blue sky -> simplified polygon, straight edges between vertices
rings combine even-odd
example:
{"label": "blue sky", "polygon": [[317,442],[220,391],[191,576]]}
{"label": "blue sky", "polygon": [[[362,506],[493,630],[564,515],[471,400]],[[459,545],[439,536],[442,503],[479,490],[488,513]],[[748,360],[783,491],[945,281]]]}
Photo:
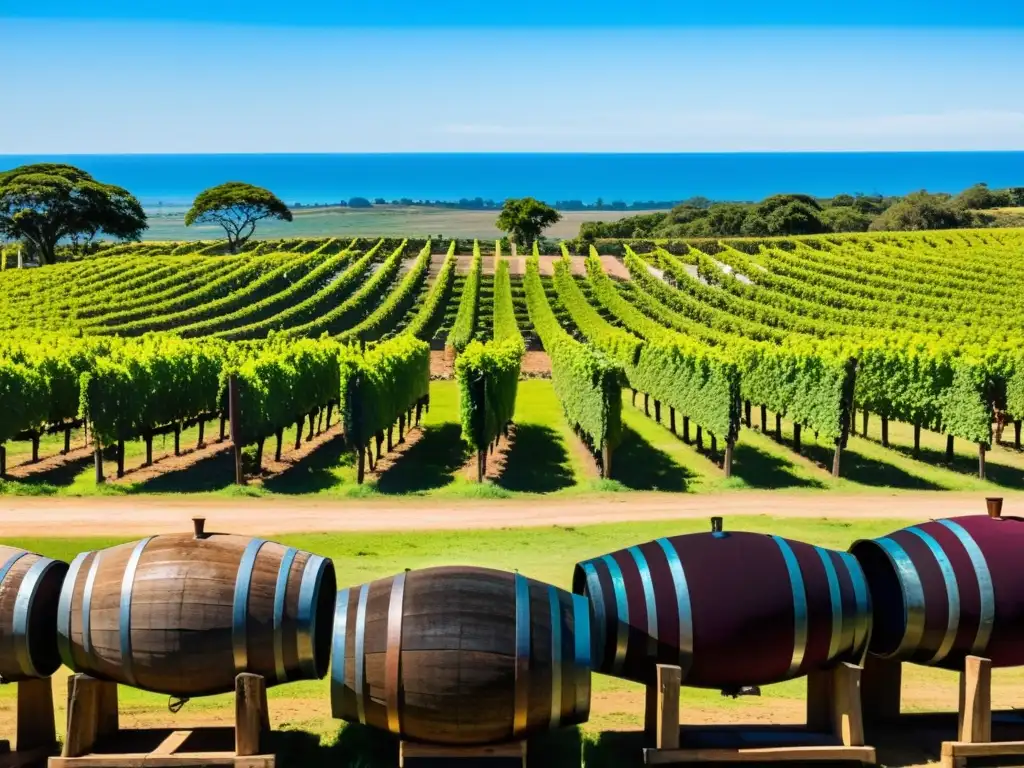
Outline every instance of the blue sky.
{"label": "blue sky", "polygon": [[498,3],[272,3],[255,0],[173,3],[144,0],[53,0],[41,3],[0,1],[0,154],[153,152],[712,151],[1024,149],[1024,3],[954,4],[896,1],[879,4],[800,2],[718,3],[517,2],[515,17],[506,18]]}

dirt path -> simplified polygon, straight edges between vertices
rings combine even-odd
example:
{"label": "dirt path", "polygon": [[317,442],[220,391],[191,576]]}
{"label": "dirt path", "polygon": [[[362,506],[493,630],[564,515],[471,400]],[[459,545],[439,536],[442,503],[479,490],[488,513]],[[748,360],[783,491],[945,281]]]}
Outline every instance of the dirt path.
{"label": "dirt path", "polygon": [[[86,497],[80,498],[0,497],[0,536],[101,535],[143,535],[188,530],[191,515],[208,516],[210,528],[251,535],[295,532],[482,529],[696,518],[718,514],[730,517],[754,515],[805,518],[886,518],[921,520],[984,511],[984,499],[979,493],[930,493],[829,495],[774,492],[733,492],[725,494],[686,495],[623,493],[581,498],[528,498],[512,500],[428,499],[246,498],[165,496]],[[1005,514],[1015,514],[1024,504],[1024,494],[1006,494]]]}

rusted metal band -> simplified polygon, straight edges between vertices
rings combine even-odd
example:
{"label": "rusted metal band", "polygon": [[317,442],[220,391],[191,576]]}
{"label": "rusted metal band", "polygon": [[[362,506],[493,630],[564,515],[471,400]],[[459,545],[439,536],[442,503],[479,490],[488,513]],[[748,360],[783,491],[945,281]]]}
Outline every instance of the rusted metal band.
{"label": "rusted metal band", "polygon": [[247,630],[248,612],[248,601],[252,577],[256,559],[260,550],[267,541],[253,538],[248,544],[243,552],[237,574],[233,600],[232,621],[232,644],[235,673],[245,672],[248,665]]}
{"label": "rusted metal band", "polygon": [[670,540],[662,538],[656,541],[664,552],[669,568],[676,597],[679,629],[679,659],[684,679],[686,674],[692,665],[693,655],[693,627],[692,610],[688,586],[681,560]]}
{"label": "rusted metal band", "polygon": [[515,676],[513,736],[518,736],[524,732],[528,723],[528,714],[531,625],[529,584],[524,577],[517,573],[514,574],[515,612],[516,623],[515,630]]}
{"label": "rusted metal band", "polygon": [[915,526],[906,529],[908,533],[915,535],[923,541],[936,561],[942,575],[947,597],[947,626],[942,640],[936,652],[926,663],[934,664],[946,658],[952,650],[958,630],[961,611],[961,601],[955,573],[947,554],[937,540],[926,532]]}
{"label": "rusted metal band", "polygon": [[400,676],[404,596],[406,572],[396,576],[393,581],[390,595],[387,630],[387,643],[385,657],[385,676],[384,680],[387,726],[389,731],[396,734],[401,734],[400,697]]}
{"label": "rusted metal band", "polygon": [[296,644],[300,670],[309,679],[318,679],[316,652],[316,629],[317,609],[322,581],[328,562],[326,558],[318,555],[310,555],[304,568],[300,585],[298,604]]}
{"label": "rusted metal band", "polygon": [[971,535],[959,524],[951,520],[946,519],[937,521],[953,532],[961,542],[971,561],[975,571],[978,583],[981,600],[979,627],[970,652],[975,655],[983,655],[987,648],[995,620],[995,598],[993,584],[990,571],[984,554]]}
{"label": "rusted metal band", "polygon": [[364,583],[360,588],[357,606],[354,645],[355,664],[354,675],[354,683],[358,722],[366,725],[365,704],[365,659],[364,655],[366,611],[369,585]]}
{"label": "rusted metal band", "polygon": [[854,657],[861,660],[866,652],[871,632],[873,620],[870,593],[867,584],[867,580],[861,564],[852,554],[845,552],[838,553],[848,572],[853,586],[855,605],[855,613],[852,621],[848,618],[845,624],[852,624],[851,650]]}
{"label": "rusted metal band", "polygon": [[[819,547],[814,547],[824,566],[829,593],[832,618],[828,660],[834,660],[842,650],[852,643],[852,638],[848,640],[844,631],[844,615],[838,574],[829,551]],[[848,625],[852,627],[852,622],[847,622]]]}
{"label": "rusted metal band", "polygon": [[551,661],[552,675],[550,717],[550,726],[553,730],[561,725],[562,703],[562,668],[563,664],[562,653],[562,612],[557,588],[549,585],[548,589],[550,610],[551,632]]}
{"label": "rusted metal band", "polygon": [[798,561],[789,543],[783,538],[776,536],[771,536],[779,548],[788,572],[791,586],[794,610],[794,638],[793,651],[788,674],[794,677],[799,671],[805,656],[808,637],[808,609],[805,585]]}
{"label": "rusted metal band", "polygon": [[58,650],[63,664],[69,668],[76,671],[71,636],[71,622],[74,592],[81,569],[85,561],[92,552],[84,552],[77,555],[71,563],[62,586],[58,603],[57,624],[57,632]]}
{"label": "rusted metal band", "polygon": [[[25,676],[36,678],[42,676],[33,664],[30,651],[34,639],[30,635],[30,620],[37,593],[37,586],[46,573],[52,569],[64,565],[52,559],[40,557],[27,571],[16,594],[12,626],[16,661],[19,668]],[[0,583],[4,578],[0,577]]]}
{"label": "rusted metal band", "polygon": [[83,652],[88,660],[93,651],[91,637],[91,610],[92,594],[99,565],[102,558],[102,551],[97,551],[88,571],[83,591],[82,612],[82,640]]}
{"label": "rusted metal band", "polygon": [[332,717],[341,719],[345,717],[346,713],[343,706],[344,691],[346,687],[346,660],[348,619],[350,596],[350,589],[343,589],[337,593],[334,617],[334,632],[331,665],[331,693]]}
{"label": "rusted metal band", "polygon": [[591,627],[590,602],[583,596],[572,594],[574,651],[574,670],[575,700],[574,713],[577,719],[585,720],[589,713],[590,705],[591,670]]}
{"label": "rusted metal band", "polygon": [[900,545],[890,538],[884,537],[872,541],[882,549],[894,567],[903,595],[905,626],[904,634],[896,650],[883,658],[901,657],[914,653],[919,647],[925,628],[925,606],[923,588],[917,569],[909,555]]}
{"label": "rusted metal band", "polygon": [[629,607],[626,594],[624,578],[616,561],[611,555],[606,555],[601,558],[609,572],[613,588],[617,617],[616,629],[617,627],[615,650],[612,665],[612,675],[620,674],[625,661],[629,638]]}
{"label": "rusted metal band", "polygon": [[135,577],[139,563],[144,550],[153,537],[149,537],[138,542],[135,546],[130,556],[123,576],[120,595],[119,616],[119,637],[122,669],[126,680],[132,686],[137,686],[132,663],[131,618],[132,595]]}
{"label": "rusted metal band", "polygon": [[279,570],[275,587],[273,625],[273,639],[276,681],[281,684],[288,681],[284,654],[284,644],[283,629],[288,583],[293,562],[299,551],[295,548],[289,548],[283,555]]}

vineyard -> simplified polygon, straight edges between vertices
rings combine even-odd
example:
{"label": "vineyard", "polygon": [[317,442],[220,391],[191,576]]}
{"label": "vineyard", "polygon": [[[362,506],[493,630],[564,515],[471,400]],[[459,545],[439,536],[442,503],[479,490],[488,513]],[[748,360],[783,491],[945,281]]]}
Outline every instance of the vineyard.
{"label": "vineyard", "polygon": [[1009,443],[1018,449],[1024,408],[1024,329],[1021,325],[1024,231],[954,231],[760,240],[600,241],[583,253],[511,255],[490,243],[347,239],[252,241],[237,255],[225,255],[222,243],[155,243],[112,245],[81,261],[0,272],[0,478],[9,472],[8,448],[17,442],[32,446],[22,468],[42,460],[40,445],[47,435],[63,435],[67,454],[73,432],[88,440],[98,482],[108,477],[103,461],[114,462],[113,479],[124,477],[126,445],[145,445],[145,466],[153,464],[153,438],[173,435],[176,455],[183,435],[197,428],[196,443],[246,446],[244,475],[259,475],[269,440],[278,461],[294,433],[296,448],[325,435],[342,440],[361,482],[415,430],[430,406],[434,360],[452,360],[462,444],[473,460],[477,481],[487,477],[489,456],[515,440],[513,425],[526,355],[545,354],[544,371],[570,430],[603,478],[616,478],[616,454],[625,437],[624,410],[643,412],[729,478],[740,435],[752,429],[799,455],[808,432],[831,451],[821,471],[841,478],[849,439],[874,425],[887,449],[891,423],[913,428],[912,458],[920,459],[922,432],[945,436],[945,462],[953,463],[955,441],[975,451],[979,478],[986,476],[986,452],[1012,427]]}

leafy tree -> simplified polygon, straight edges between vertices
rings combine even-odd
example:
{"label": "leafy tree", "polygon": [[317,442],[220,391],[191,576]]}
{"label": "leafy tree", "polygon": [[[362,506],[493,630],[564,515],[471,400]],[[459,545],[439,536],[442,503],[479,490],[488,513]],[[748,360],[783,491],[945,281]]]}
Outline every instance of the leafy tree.
{"label": "leafy tree", "polygon": [[561,214],[553,208],[531,197],[517,199],[510,198],[506,200],[496,223],[498,229],[507,233],[513,241],[522,246],[528,246],[541,235],[543,230],[561,220]]}
{"label": "leafy tree", "polygon": [[229,182],[202,191],[183,219],[187,227],[195,223],[214,223],[223,227],[227,235],[229,250],[234,254],[245,244],[252,235],[258,222],[264,219],[273,218],[291,222],[293,217],[287,206],[271,192],[263,188],[241,182]]}
{"label": "leafy tree", "polygon": [[839,194],[832,198],[830,207],[849,207],[854,205],[856,201],[852,195],[846,194]]}
{"label": "leafy tree", "polygon": [[138,200],[123,188],[99,182],[86,172],[66,164],[43,163],[18,167],[0,174],[0,235],[25,241],[44,263],[55,263],[58,242],[69,239],[76,248],[102,234],[124,240],[138,240],[147,226],[145,214]]}
{"label": "leafy tree", "polygon": [[793,200],[775,208],[763,216],[770,235],[796,235],[819,234],[829,230],[820,217],[820,209],[801,200]]}
{"label": "leafy tree", "polygon": [[969,212],[951,203],[948,195],[931,194],[923,190],[907,196],[894,204],[871,224],[871,230],[914,231],[936,229],[947,229],[971,226],[974,220]]}
{"label": "leafy tree", "polygon": [[1008,197],[1007,195],[1001,195],[989,189],[988,185],[984,183],[979,183],[963,191],[954,199],[956,204],[965,209],[983,210],[997,207],[1005,203]]}
{"label": "leafy tree", "polygon": [[824,224],[833,232],[862,232],[867,231],[872,222],[872,217],[859,211],[856,207],[852,206],[830,207],[821,213],[820,217]]}
{"label": "leafy tree", "polygon": [[372,203],[366,198],[362,197],[352,197],[348,202],[348,207],[353,208],[368,208],[372,207]]}
{"label": "leafy tree", "polygon": [[735,236],[740,234],[745,220],[750,210],[750,206],[736,203],[713,204],[707,211],[706,219],[710,235],[718,236]]}
{"label": "leafy tree", "polygon": [[1010,206],[1019,207],[1024,207],[1024,187],[1014,187],[1006,190],[1007,195]]}

